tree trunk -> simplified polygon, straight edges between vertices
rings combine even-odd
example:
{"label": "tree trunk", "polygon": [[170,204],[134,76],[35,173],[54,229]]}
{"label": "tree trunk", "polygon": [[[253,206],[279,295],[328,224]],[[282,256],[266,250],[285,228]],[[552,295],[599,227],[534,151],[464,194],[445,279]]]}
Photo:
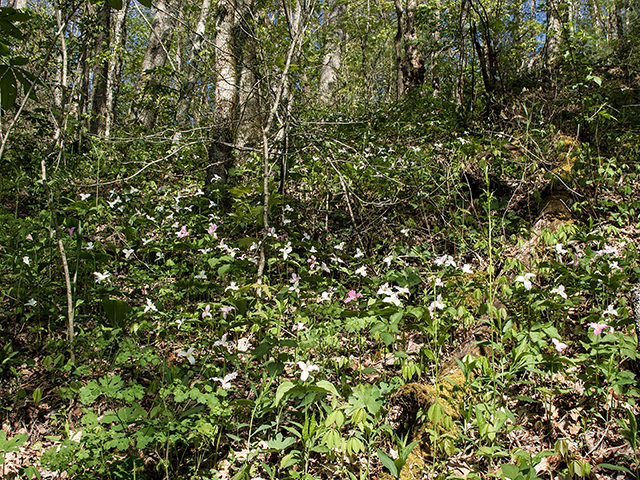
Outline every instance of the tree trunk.
{"label": "tree trunk", "polygon": [[27,0],[9,0],[7,3],[7,7],[18,9],[26,8],[27,4]]}
{"label": "tree trunk", "polygon": [[104,135],[107,139],[110,137],[111,129],[114,122],[116,97],[119,83],[116,78],[118,70],[121,68],[122,62],[120,51],[124,49],[125,29],[125,22],[127,13],[129,6],[129,1],[125,0],[124,4],[122,9],[116,12],[114,20],[113,37],[111,53],[108,66],[107,78],[106,101],[106,111]]}
{"label": "tree trunk", "polygon": [[197,67],[199,62],[200,52],[204,43],[206,30],[206,21],[208,17],[211,6],[211,0],[203,0],[200,15],[192,41],[191,51],[184,76],[184,80],[181,86],[180,94],[176,109],[175,119],[176,131],[174,135],[173,142],[175,145],[179,142],[181,135],[180,129],[183,128],[187,121],[190,107],[192,102],[194,87],[195,89]]}
{"label": "tree trunk", "polygon": [[[57,1],[54,4],[56,23],[58,30],[61,31],[60,36],[60,53],[57,60],[58,68],[56,75],[56,85],[53,92],[54,105],[57,112],[55,116],[56,122],[54,138],[55,138],[57,147],[61,147],[64,142],[65,121],[66,117],[64,111],[66,108],[66,98],[68,82],[67,74],[68,66],[68,57],[65,32],[62,26],[62,14]],[[59,150],[64,151],[64,147]]]}
{"label": "tree trunk", "polygon": [[546,62],[548,66],[553,66],[557,61],[559,53],[562,35],[562,22],[560,10],[560,0],[547,0],[547,24],[546,47]]}
{"label": "tree trunk", "polygon": [[156,9],[151,28],[151,32],[141,69],[140,77],[137,87],[137,91],[141,101],[133,109],[133,117],[145,127],[152,128],[156,122],[157,99],[157,89],[160,84],[160,78],[154,70],[164,67],[168,58],[175,21],[175,15],[181,8],[182,1],[175,2],[170,0],[157,0],[154,4]]}
{"label": "tree trunk", "polygon": [[212,129],[212,140],[208,150],[209,164],[206,175],[205,186],[226,183],[229,169],[233,166],[234,161],[232,145],[234,140],[233,126],[235,105],[237,96],[235,43],[234,34],[236,4],[235,0],[218,0],[218,15],[214,45],[215,51],[215,92],[214,125]]}
{"label": "tree trunk", "polygon": [[107,89],[109,66],[109,61],[107,53],[110,49],[111,25],[111,6],[105,1],[98,12],[97,17],[98,30],[95,47],[95,58],[99,59],[94,67],[93,76],[93,87],[92,114],[90,122],[90,132],[95,135],[104,134],[107,112]]}
{"label": "tree trunk", "polygon": [[343,15],[346,11],[347,5],[333,0],[331,3],[331,9],[328,15],[323,14],[323,25],[327,28],[334,28],[331,38],[327,41],[320,74],[319,87],[319,100],[322,104],[329,105],[333,104],[333,94],[337,84],[338,76],[338,72],[340,68],[342,56],[342,45],[345,36],[343,31],[339,24]]}
{"label": "tree trunk", "polygon": [[[262,105],[259,84],[258,66],[255,33],[255,24],[252,15],[254,4],[253,0],[244,0],[242,8],[239,8],[240,16],[236,30],[236,50],[238,54],[238,96],[236,114],[236,143],[238,147],[254,146],[262,140],[262,128],[263,124]],[[242,163],[247,156],[241,154],[237,161]]]}
{"label": "tree trunk", "polygon": [[[406,0],[404,9],[401,0],[395,0],[395,7],[397,18],[397,33],[395,39],[396,61],[398,80],[398,98],[420,87],[424,83],[425,71],[424,62],[418,46],[415,24],[415,19],[417,7],[417,0]],[[402,46],[404,46],[404,56],[403,50]]]}

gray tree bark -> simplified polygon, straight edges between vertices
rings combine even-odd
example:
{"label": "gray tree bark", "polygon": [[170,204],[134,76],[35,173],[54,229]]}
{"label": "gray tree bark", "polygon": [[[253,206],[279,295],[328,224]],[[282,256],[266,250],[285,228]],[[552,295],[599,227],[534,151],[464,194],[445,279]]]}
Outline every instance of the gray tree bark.
{"label": "gray tree bark", "polygon": [[342,57],[342,48],[345,36],[343,30],[340,26],[340,22],[342,17],[346,11],[347,5],[336,0],[332,0],[331,5],[331,9],[328,14],[323,15],[323,25],[327,28],[334,28],[332,34],[325,47],[325,52],[319,80],[319,100],[322,104],[329,105],[333,103],[333,94],[338,81],[338,73],[340,68]]}
{"label": "gray tree bark", "polygon": [[[258,71],[257,48],[255,34],[255,22],[253,16],[254,0],[242,0],[238,10],[240,14],[235,32],[236,42],[236,50],[238,54],[237,72],[238,76],[238,96],[236,112],[236,146],[241,147],[255,146],[262,138],[263,117],[260,85]],[[241,153],[235,161],[243,162],[246,156]]]}
{"label": "gray tree bark", "polygon": [[97,20],[98,30],[95,47],[95,56],[98,60],[94,67],[93,76],[93,83],[92,114],[90,122],[90,132],[95,135],[104,133],[107,114],[107,95],[109,64],[108,55],[105,54],[110,51],[111,27],[111,6],[105,1],[97,13]]}
{"label": "gray tree bark", "polygon": [[193,93],[196,82],[196,76],[200,55],[206,34],[206,21],[209,15],[211,6],[211,0],[203,0],[199,18],[193,37],[191,50],[186,68],[185,77],[181,87],[179,99],[176,108],[175,120],[176,130],[173,140],[174,145],[179,142],[181,135],[180,129],[183,128],[187,121],[193,97]]}
{"label": "gray tree bark", "polygon": [[154,1],[155,11],[151,28],[151,33],[141,68],[140,77],[137,88],[141,100],[132,110],[133,118],[147,128],[152,128],[156,122],[157,92],[157,87],[161,84],[158,75],[154,74],[154,70],[165,66],[171,45],[171,40],[175,23],[176,13],[181,9],[182,1],[162,0]]}
{"label": "gray tree bark", "polygon": [[395,0],[395,7],[397,18],[397,33],[395,39],[396,60],[397,74],[398,79],[397,84],[398,98],[414,90],[423,84],[425,73],[424,62],[417,43],[417,34],[415,26],[415,19],[417,7],[417,0],[406,0],[403,8],[402,0]]}
{"label": "gray tree bark", "polygon": [[561,9],[561,0],[547,0],[547,23],[546,46],[546,61],[547,65],[551,66],[555,64],[558,58],[562,36],[562,21],[560,9]]}
{"label": "gray tree bark", "polygon": [[236,8],[236,0],[219,0],[218,5],[216,33],[214,44],[215,50],[215,92],[214,125],[212,129],[212,140],[208,150],[209,162],[206,175],[205,186],[221,183],[226,183],[229,169],[233,166],[234,159],[232,146],[234,139],[233,122],[237,96],[236,69],[236,58],[234,32]]}
{"label": "gray tree bark", "polygon": [[119,71],[122,65],[122,58],[119,52],[124,48],[125,34],[125,22],[127,13],[129,6],[129,1],[125,0],[122,9],[116,12],[114,19],[112,48],[108,66],[107,78],[106,101],[106,113],[104,131],[105,138],[109,138],[111,133],[112,125],[114,123],[116,99],[119,83],[116,78]]}

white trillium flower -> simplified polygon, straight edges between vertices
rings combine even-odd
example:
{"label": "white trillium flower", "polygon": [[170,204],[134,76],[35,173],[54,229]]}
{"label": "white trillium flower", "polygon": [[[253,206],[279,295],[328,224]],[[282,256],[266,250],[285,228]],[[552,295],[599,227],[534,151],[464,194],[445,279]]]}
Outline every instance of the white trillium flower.
{"label": "white trillium flower", "polygon": [[228,287],[225,288],[225,292],[229,290],[235,291],[239,290],[239,288],[236,283],[237,282],[231,282]]}
{"label": "white trillium flower", "polygon": [[134,250],[132,249],[123,249],[123,252],[125,256],[125,259],[129,259],[130,257],[134,252]]}
{"label": "white trillium flower", "polygon": [[359,247],[358,249],[357,247],[356,251],[356,255],[355,253],[354,258],[360,258],[364,256],[364,254]]}
{"label": "white trillium flower", "polygon": [[151,300],[147,298],[146,301],[146,305],[143,313],[147,313],[150,310],[156,312],[157,312],[157,308],[156,307],[152,302]]}
{"label": "white trillium flower", "polygon": [[227,339],[228,334],[226,332],[221,338],[220,340],[214,342],[214,346],[221,346],[228,349],[231,345],[226,341]]}
{"label": "white trillium flower", "polygon": [[231,381],[235,379],[238,375],[237,372],[232,372],[234,373],[227,374],[224,378],[214,377],[210,380],[222,382],[221,383],[221,387],[226,390],[230,388],[231,386]]}
{"label": "white trillium flower", "polygon": [[94,272],[94,274],[96,277],[96,282],[100,284],[101,283],[106,280],[106,281],[110,281],[111,274],[110,273],[105,271],[105,272],[102,273],[98,272]]}
{"label": "white trillium flower", "polygon": [[555,249],[557,253],[561,254],[565,254],[569,252],[564,248],[564,247],[562,243],[557,243],[553,248]]}
{"label": "white trillium flower", "polygon": [[466,274],[472,274],[473,272],[473,271],[470,264],[464,264],[462,267],[462,272]]}
{"label": "white trillium flower", "polygon": [[302,371],[300,375],[300,379],[303,381],[306,381],[312,371],[319,371],[319,367],[316,365],[311,364],[307,365],[304,361],[300,361],[296,363]]}
{"label": "white trillium flower", "polygon": [[607,309],[607,310],[603,312],[603,315],[611,315],[618,316],[618,312],[617,311],[612,304],[610,304]]}
{"label": "white trillium flower", "polygon": [[378,289],[377,294],[380,295],[385,295],[390,296],[394,294],[389,285],[388,283],[385,283]]}
{"label": "white trillium flower", "polygon": [[32,297],[29,301],[24,304],[25,306],[32,307],[37,305],[37,301],[33,298]]}
{"label": "white trillium flower", "polygon": [[367,271],[366,266],[363,266],[355,270],[355,273],[364,277],[368,276],[367,275]]}
{"label": "white trillium flower", "polygon": [[182,350],[178,353],[179,358],[183,356],[187,358],[187,359],[191,365],[195,364],[195,358],[194,353],[196,350],[193,346],[186,351]]}
{"label": "white trillium flower", "polygon": [[531,273],[526,273],[526,274],[518,276],[515,280],[517,282],[522,282],[526,290],[531,290],[532,286],[532,284],[531,279],[535,278],[535,274]]}
{"label": "white trillium flower", "polygon": [[563,285],[559,285],[558,287],[552,289],[551,292],[553,294],[557,294],[563,298],[566,299],[568,298],[566,293],[565,292],[565,288]]}
{"label": "white trillium flower", "polygon": [[24,256],[22,260],[23,260],[23,263],[27,264],[25,265],[30,265],[30,258],[28,256]]}

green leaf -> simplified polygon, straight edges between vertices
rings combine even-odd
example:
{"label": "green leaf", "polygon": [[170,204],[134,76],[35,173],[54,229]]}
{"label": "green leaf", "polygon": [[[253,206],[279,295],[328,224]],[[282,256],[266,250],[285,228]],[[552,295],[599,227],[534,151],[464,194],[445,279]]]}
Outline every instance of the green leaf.
{"label": "green leaf", "polygon": [[384,452],[377,448],[376,449],[376,453],[380,461],[384,467],[386,467],[395,478],[399,478],[399,473],[393,459],[388,455]]}
{"label": "green leaf", "polygon": [[511,480],[515,480],[519,478],[522,478],[522,474],[519,467],[513,465],[507,464],[501,466],[502,471],[506,478],[510,479]]}
{"label": "green leaf", "polygon": [[102,305],[111,326],[115,328],[124,328],[124,318],[131,309],[126,302],[121,300],[105,297],[102,302]]}
{"label": "green leaf", "polygon": [[151,8],[152,2],[151,0],[139,0],[139,3],[146,7]]}
{"label": "green leaf", "polygon": [[296,386],[293,382],[289,381],[284,381],[278,388],[276,394],[275,402],[275,406],[277,406],[282,398],[286,394],[296,387]]}
{"label": "green leaf", "polygon": [[[14,106],[17,93],[17,86],[15,77],[12,69],[3,64],[0,68],[0,75],[2,75],[0,79],[0,103],[4,109],[8,109]],[[1,73],[3,69],[5,73]]]}
{"label": "green leaf", "polygon": [[310,390],[318,391],[322,391],[333,394],[337,397],[341,397],[334,385],[330,382],[326,380],[319,380],[315,385],[310,387]]}
{"label": "green leaf", "polygon": [[634,474],[630,470],[625,467],[606,463],[601,463],[597,466],[612,470],[618,471],[622,471],[633,475]]}
{"label": "green leaf", "polygon": [[123,4],[122,0],[107,0],[109,5],[114,9],[117,10],[121,10],[123,6]]}

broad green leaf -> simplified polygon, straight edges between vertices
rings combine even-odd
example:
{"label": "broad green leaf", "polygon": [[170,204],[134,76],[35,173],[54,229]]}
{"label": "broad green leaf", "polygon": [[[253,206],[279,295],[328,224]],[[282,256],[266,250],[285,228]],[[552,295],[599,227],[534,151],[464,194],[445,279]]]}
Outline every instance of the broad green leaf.
{"label": "broad green leaf", "polygon": [[379,459],[383,466],[387,468],[393,476],[397,478],[399,477],[399,473],[393,459],[389,455],[377,448],[376,449],[376,453]]}
{"label": "broad green leaf", "polygon": [[280,385],[279,386],[276,393],[275,403],[276,407],[285,394],[286,394],[296,387],[296,386],[293,382],[289,381],[285,381]]}
{"label": "broad green leaf", "polygon": [[122,0],[107,0],[109,5],[114,9],[117,10],[121,10],[123,6],[123,4]]}

